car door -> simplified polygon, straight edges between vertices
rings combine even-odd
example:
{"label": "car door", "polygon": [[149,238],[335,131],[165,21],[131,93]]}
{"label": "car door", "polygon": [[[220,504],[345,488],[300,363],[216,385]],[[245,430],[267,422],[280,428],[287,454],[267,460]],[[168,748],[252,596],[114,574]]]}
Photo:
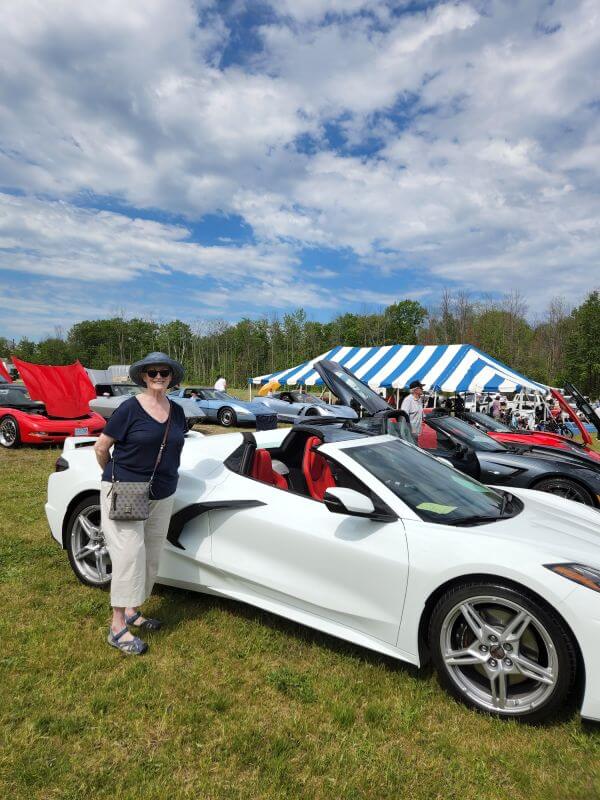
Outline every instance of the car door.
{"label": "car door", "polygon": [[214,422],[216,419],[216,411],[213,403],[213,407],[211,407],[211,402],[207,398],[205,393],[201,390],[199,390],[198,393],[197,403],[206,415],[208,422]]}
{"label": "car door", "polygon": [[237,585],[240,598],[252,602],[258,596],[284,607],[290,607],[355,630],[392,644],[396,642],[408,574],[408,555],[403,523],[399,521],[388,523],[330,512],[324,503],[241,476],[236,476],[237,481],[228,483],[227,494],[230,499],[235,485],[235,500],[252,499],[262,504],[238,513],[226,509],[211,510],[209,514],[212,548],[213,581],[215,590],[227,588],[230,595],[232,585]]}

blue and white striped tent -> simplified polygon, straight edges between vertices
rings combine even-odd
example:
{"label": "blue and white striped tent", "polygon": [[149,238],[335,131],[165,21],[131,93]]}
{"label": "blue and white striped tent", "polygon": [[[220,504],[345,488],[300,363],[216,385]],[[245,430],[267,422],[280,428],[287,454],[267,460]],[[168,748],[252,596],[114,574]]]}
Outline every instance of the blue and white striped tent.
{"label": "blue and white striped tent", "polygon": [[340,363],[373,388],[386,387],[406,389],[413,380],[420,380],[428,390],[448,393],[463,392],[515,392],[525,389],[546,393],[548,387],[529,379],[471,345],[399,345],[360,347],[338,346],[310,360],[289,369],[252,378],[250,382],[256,385],[264,384],[271,380],[276,380],[283,385],[322,385],[323,381],[313,367],[314,363],[322,359],[328,359]]}

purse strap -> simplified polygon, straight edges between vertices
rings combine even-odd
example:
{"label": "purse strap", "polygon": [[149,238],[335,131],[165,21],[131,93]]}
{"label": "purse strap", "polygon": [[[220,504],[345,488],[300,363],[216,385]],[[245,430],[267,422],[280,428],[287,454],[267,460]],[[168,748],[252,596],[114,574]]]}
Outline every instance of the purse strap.
{"label": "purse strap", "polygon": [[[169,404],[169,412],[163,437],[155,463],[148,485],[150,491],[150,489],[154,476],[162,458],[163,451],[167,442],[167,440],[170,428],[172,412],[172,402],[168,400]],[[115,466],[115,458],[113,452],[111,476],[111,483],[114,484],[115,482],[114,470]]]}

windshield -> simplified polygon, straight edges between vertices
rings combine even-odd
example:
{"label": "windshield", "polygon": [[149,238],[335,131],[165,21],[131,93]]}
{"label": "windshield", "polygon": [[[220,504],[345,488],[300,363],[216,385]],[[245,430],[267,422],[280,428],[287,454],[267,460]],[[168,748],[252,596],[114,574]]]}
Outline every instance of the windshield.
{"label": "windshield", "polygon": [[511,432],[510,428],[497,420],[481,412],[470,412],[469,414],[468,421],[472,421],[476,424],[480,424],[484,429],[496,432]]}
{"label": "windshield", "polygon": [[437,416],[435,417],[429,417],[427,421],[434,427],[454,436],[462,442],[471,446],[476,450],[493,451],[500,451],[506,449],[503,445],[493,439],[473,425],[471,425],[458,418],[449,416]]}
{"label": "windshield", "polygon": [[293,398],[294,402],[313,404],[325,405],[324,401],[317,396],[305,392],[295,391],[291,393]]}
{"label": "windshield", "polygon": [[24,388],[10,387],[11,388],[0,387],[0,405],[18,405],[27,402],[32,402],[29,394]]}
{"label": "windshield", "polygon": [[142,387],[133,384],[129,385],[114,385],[114,383],[112,387],[114,396],[132,396],[137,395],[142,392]]}
{"label": "windshield", "polygon": [[501,494],[460,473],[419,450],[396,439],[364,446],[346,448],[345,452],[379,480],[423,519],[444,524],[457,524],[461,521],[482,517],[501,518],[504,500]]}

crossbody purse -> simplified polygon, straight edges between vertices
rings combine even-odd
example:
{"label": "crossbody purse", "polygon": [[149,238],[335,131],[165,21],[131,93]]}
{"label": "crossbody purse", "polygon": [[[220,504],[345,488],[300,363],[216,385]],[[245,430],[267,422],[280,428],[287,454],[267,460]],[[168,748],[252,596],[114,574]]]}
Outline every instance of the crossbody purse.
{"label": "crossbody purse", "polygon": [[148,519],[150,508],[149,504],[151,487],[156,471],[160,463],[169,432],[171,420],[171,403],[165,430],[151,477],[148,482],[127,482],[115,480],[115,463],[114,452],[112,463],[111,486],[107,495],[111,498],[108,517],[113,520],[132,521],[142,521]]}

